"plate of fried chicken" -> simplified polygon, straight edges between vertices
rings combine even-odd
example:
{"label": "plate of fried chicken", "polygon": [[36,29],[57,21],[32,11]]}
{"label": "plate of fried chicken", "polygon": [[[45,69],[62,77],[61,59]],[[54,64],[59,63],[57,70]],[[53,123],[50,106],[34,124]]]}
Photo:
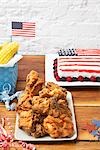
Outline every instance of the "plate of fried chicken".
{"label": "plate of fried chicken", "polygon": [[49,83],[44,84],[43,80],[39,77],[39,75],[36,71],[32,70],[27,76],[26,81],[26,85],[25,89],[19,98],[16,113],[16,119],[15,132],[15,136],[16,140],[31,141],[58,141],[69,140],[73,140],[77,138],[77,132],[75,116],[73,102],[71,92],[70,92],[56,84],[52,82],[47,82]]}

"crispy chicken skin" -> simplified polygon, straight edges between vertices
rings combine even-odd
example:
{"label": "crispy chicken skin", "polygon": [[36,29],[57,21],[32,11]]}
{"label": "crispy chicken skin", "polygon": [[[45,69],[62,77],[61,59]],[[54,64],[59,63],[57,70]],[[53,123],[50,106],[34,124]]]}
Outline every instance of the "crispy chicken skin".
{"label": "crispy chicken skin", "polygon": [[19,123],[19,128],[23,129],[23,130],[29,134],[31,133],[32,123],[33,114],[32,116],[32,110],[28,110],[30,111],[22,111],[20,112]]}
{"label": "crispy chicken skin", "polygon": [[42,97],[56,97],[58,99],[66,99],[66,95],[67,93],[66,89],[59,87],[58,85],[51,82],[48,82],[46,86],[44,86],[44,88],[39,92],[39,96]]}
{"label": "crispy chicken skin", "polygon": [[52,100],[50,104],[50,107],[48,115],[44,120],[43,125],[45,129],[45,130],[51,137],[55,138],[59,138],[69,136],[69,137],[72,136],[73,132],[73,126],[71,116],[72,118],[71,112],[68,106],[66,101],[61,99],[57,100],[54,96],[54,98],[52,98]]}
{"label": "crispy chicken skin", "polygon": [[43,124],[40,124],[36,123],[38,124],[33,124],[34,129],[32,130],[31,135],[37,138],[40,137],[42,137],[46,135],[47,133],[45,131]]}
{"label": "crispy chicken skin", "polygon": [[63,114],[59,117],[61,118],[56,118],[52,116],[48,115],[44,120],[43,125],[45,129],[45,130],[51,137],[55,138],[59,138],[68,136],[68,137],[72,136],[73,132],[73,126],[72,122],[70,118],[65,116],[65,113],[63,116]]}
{"label": "crispy chicken skin", "polygon": [[47,98],[52,97],[53,97],[53,96],[57,98],[58,99],[66,99],[66,94],[60,89],[54,88],[56,89],[50,90],[46,88],[45,88],[43,89],[39,92],[39,96],[43,98],[44,97],[49,97]]}
{"label": "crispy chicken skin", "polygon": [[67,101],[65,100],[59,99],[58,101],[55,97],[53,98],[52,99],[52,100],[50,104],[50,106],[49,113],[47,114],[54,116],[54,117],[58,117],[62,114],[67,114],[65,115],[71,118],[72,114],[71,116],[71,112],[67,104]]}
{"label": "crispy chicken skin", "polygon": [[33,112],[33,121],[31,131],[31,135],[35,137],[39,137],[44,136],[47,134],[45,131],[43,124],[43,121],[46,116],[38,113]]}
{"label": "crispy chicken skin", "polygon": [[34,96],[32,100],[32,107],[33,111],[41,114],[48,114],[50,103],[50,98],[46,98],[45,96],[45,98],[41,98],[38,96]]}
{"label": "crispy chicken skin", "polygon": [[32,97],[28,94],[25,92],[23,92],[19,98],[17,106],[16,111],[20,114],[21,111],[26,110],[30,110],[32,108],[31,101]]}
{"label": "crispy chicken skin", "polygon": [[41,90],[44,83],[42,79],[40,78],[39,77],[37,81],[32,88],[28,91],[30,95],[31,94],[33,96],[39,95],[39,91]]}
{"label": "crispy chicken skin", "polygon": [[31,84],[34,84],[38,79],[39,75],[36,71],[32,70],[27,76],[26,79],[26,83],[29,83],[27,84],[34,86]]}
{"label": "crispy chicken skin", "polygon": [[55,89],[55,88],[63,90],[61,91],[65,93],[68,91],[64,88],[63,88],[56,84],[52,82],[48,82],[46,86],[50,91],[51,89],[51,91]]}
{"label": "crispy chicken skin", "polygon": [[25,90],[28,94],[32,96],[32,97],[39,94],[39,92],[42,88],[43,84],[44,84],[43,79],[41,79],[36,71],[31,71],[28,75],[26,81],[26,85]]}
{"label": "crispy chicken skin", "polygon": [[27,76],[26,82],[26,86],[24,91],[19,98],[17,107],[17,111],[19,114],[21,110],[28,110],[32,108],[31,102],[31,98],[32,100],[33,96],[38,95],[40,90],[41,90],[43,85],[43,81],[39,76],[39,74],[35,71],[32,70]]}

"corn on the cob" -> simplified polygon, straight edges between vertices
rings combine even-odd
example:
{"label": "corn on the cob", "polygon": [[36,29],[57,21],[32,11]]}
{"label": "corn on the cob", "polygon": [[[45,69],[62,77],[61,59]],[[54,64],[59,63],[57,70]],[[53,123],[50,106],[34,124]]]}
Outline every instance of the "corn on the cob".
{"label": "corn on the cob", "polygon": [[8,44],[4,47],[2,49],[0,52],[0,64],[4,64],[8,63],[9,60],[17,53],[19,46],[20,45],[16,42],[12,42]]}
{"label": "corn on the cob", "polygon": [[2,50],[2,48],[6,47],[9,42],[5,42],[1,44],[0,45],[0,50]]}

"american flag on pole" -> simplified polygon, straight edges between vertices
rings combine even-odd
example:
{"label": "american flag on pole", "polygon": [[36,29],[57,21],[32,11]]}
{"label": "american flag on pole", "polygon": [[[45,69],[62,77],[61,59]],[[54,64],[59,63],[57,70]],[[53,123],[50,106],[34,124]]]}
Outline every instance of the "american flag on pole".
{"label": "american flag on pole", "polygon": [[12,36],[16,36],[29,37],[35,37],[35,26],[36,26],[35,22],[12,22]]}

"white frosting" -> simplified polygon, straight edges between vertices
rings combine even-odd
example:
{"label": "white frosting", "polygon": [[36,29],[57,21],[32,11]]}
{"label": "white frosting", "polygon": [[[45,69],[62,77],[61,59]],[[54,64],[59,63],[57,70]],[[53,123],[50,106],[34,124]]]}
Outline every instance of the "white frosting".
{"label": "white frosting", "polygon": [[81,70],[91,70],[98,71],[100,69],[99,65],[98,67],[96,66],[60,66],[59,69],[60,71],[60,69],[65,70],[66,70],[66,71],[70,69],[71,70],[78,70],[76,71]]}
{"label": "white frosting", "polygon": [[[93,76],[97,77],[100,76],[100,73],[94,72],[88,72],[88,70],[99,71],[100,71],[100,56],[94,56],[96,57],[92,56],[94,57],[90,56],[87,56],[88,57],[86,58],[91,58],[91,60],[86,59],[86,60],[85,59],[86,57],[86,56],[71,56],[73,57],[69,56],[62,56],[58,58],[58,75],[61,77],[68,77],[66,76],[76,77],[81,76],[91,78],[89,77]],[[84,71],[80,72],[77,70],[86,70],[86,72]],[[89,62],[83,62],[84,60],[91,61]],[[80,59],[81,57],[80,61],[81,62],[77,62],[77,60],[79,61],[79,57]],[[72,59],[74,58],[78,58],[78,59]],[[71,71],[67,71],[68,70],[73,70]],[[93,57],[93,61],[92,63],[92,59]],[[62,71],[63,70],[64,70],[66,71]]]}
{"label": "white frosting", "polygon": [[95,73],[81,72],[81,73],[77,71],[67,72],[63,72],[59,70],[58,75],[59,73],[59,77],[67,77],[68,76],[73,77],[77,77],[81,76],[90,78],[91,76],[95,76],[96,77],[100,76],[100,75],[97,74],[99,73]]}
{"label": "white frosting", "polygon": [[[78,65],[79,64],[84,65],[88,65],[88,63],[86,62],[71,62],[65,61],[67,62],[62,62],[61,61],[59,62],[58,63],[59,67],[61,65],[59,64],[60,62],[62,63],[62,65],[69,65],[67,66],[72,65]],[[96,65],[100,67],[100,62],[89,62],[89,65]]]}

